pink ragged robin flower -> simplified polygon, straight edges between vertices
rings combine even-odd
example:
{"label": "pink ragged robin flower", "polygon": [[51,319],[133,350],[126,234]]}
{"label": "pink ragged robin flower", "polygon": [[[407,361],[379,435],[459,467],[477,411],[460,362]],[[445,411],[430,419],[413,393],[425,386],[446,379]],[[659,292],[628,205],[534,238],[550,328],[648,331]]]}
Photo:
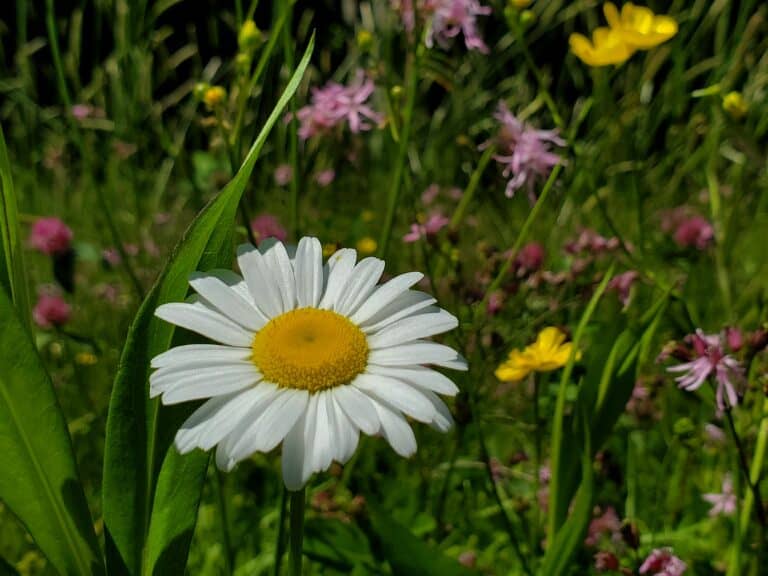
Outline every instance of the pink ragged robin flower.
{"label": "pink ragged robin flower", "polygon": [[683,374],[675,379],[680,388],[689,391],[697,390],[710,376],[714,378],[717,384],[716,393],[716,402],[719,412],[727,407],[734,408],[738,402],[738,396],[735,385],[743,378],[743,368],[740,362],[730,355],[725,353],[723,342],[720,335],[706,335],[699,329],[696,333],[687,337],[693,348],[693,360],[666,369],[670,372]]}
{"label": "pink ragged robin flower", "polygon": [[702,494],[702,498],[706,501],[711,504],[711,508],[708,514],[712,517],[722,515],[732,515],[736,510],[736,496],[733,490],[733,484],[731,476],[727,475],[723,478],[722,485],[722,489],[721,493],[708,493]]}
{"label": "pink ragged robin flower", "polygon": [[437,0],[433,2],[434,10],[431,25],[428,31],[426,39],[426,45],[431,48],[435,42],[442,48],[449,48],[454,38],[463,32],[466,49],[471,50],[477,50],[482,53],[488,53],[489,49],[477,31],[477,17],[489,15],[491,11],[490,7],[481,5],[479,0]]}
{"label": "pink ragged robin flower", "polygon": [[300,122],[298,133],[301,140],[306,140],[316,135],[328,133],[337,126],[346,124],[352,133],[370,130],[374,125],[382,123],[385,117],[373,110],[367,102],[374,90],[374,83],[362,70],[358,70],[352,83],[346,86],[333,82],[328,82],[324,87],[312,89],[311,103],[297,111],[296,116]]}
{"label": "pink ragged robin flower", "polygon": [[276,166],[273,176],[276,185],[281,186],[286,186],[292,181],[293,177],[293,169],[291,165],[286,163]]}
{"label": "pink ragged robin flower", "polygon": [[654,549],[644,561],[639,570],[640,575],[659,576],[682,576],[685,572],[687,568],[687,564],[673,554],[672,548],[661,548],[659,549]]}
{"label": "pink ragged robin flower", "polygon": [[699,250],[705,250],[714,240],[714,229],[711,223],[701,216],[693,216],[679,222],[674,233],[674,240],[676,244],[682,248],[695,248]]}
{"label": "pink ragged robin flower", "polygon": [[49,328],[55,326],[61,326],[65,324],[69,321],[71,314],[71,307],[63,298],[55,294],[42,293],[39,297],[37,302],[33,310],[33,319],[38,326],[45,328]]}
{"label": "pink ragged robin flower", "polygon": [[409,233],[403,236],[403,241],[407,243],[414,243],[423,237],[426,238],[434,237],[439,231],[450,223],[450,219],[440,213],[437,212],[430,215],[423,224],[415,223],[411,224]]}
{"label": "pink ragged robin flower", "polygon": [[51,255],[64,253],[70,250],[73,234],[70,228],[61,220],[55,217],[47,217],[36,220],[32,227],[29,239],[31,246],[45,254]]}
{"label": "pink ragged robin flower", "polygon": [[639,277],[639,273],[634,270],[630,270],[611,278],[607,287],[607,291],[614,291],[618,296],[619,300],[624,307],[628,306],[630,299],[632,286]]}
{"label": "pink ragged robin flower", "polygon": [[536,129],[523,122],[513,115],[504,102],[500,102],[494,116],[501,125],[497,139],[498,152],[493,159],[503,167],[502,176],[509,178],[505,191],[507,197],[512,198],[518,189],[526,187],[531,201],[535,202],[534,186],[539,179],[547,177],[554,166],[562,162],[562,158],[551,150],[551,146],[565,146],[566,142],[558,136],[558,130],[542,130]]}

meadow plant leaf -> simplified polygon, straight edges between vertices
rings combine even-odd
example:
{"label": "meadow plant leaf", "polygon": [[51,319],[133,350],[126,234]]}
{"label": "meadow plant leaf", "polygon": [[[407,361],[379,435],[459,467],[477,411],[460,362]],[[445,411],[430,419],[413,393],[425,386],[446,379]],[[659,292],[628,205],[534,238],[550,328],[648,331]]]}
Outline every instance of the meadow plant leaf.
{"label": "meadow plant leaf", "polygon": [[0,252],[0,284],[10,295],[13,303],[24,326],[29,328],[29,306],[23,255],[23,248],[19,226],[16,194],[12,179],[10,163],[3,131],[0,125],[0,241],[2,245]]}
{"label": "meadow plant leaf", "polygon": [[408,528],[389,516],[386,512],[369,502],[367,506],[371,523],[369,537],[373,538],[372,545],[377,546],[382,558],[388,562],[392,569],[392,573],[401,576],[467,576],[474,573],[426,544],[414,535]]}
{"label": "meadow plant leaf", "polygon": [[174,335],[173,326],[155,317],[153,312],[162,303],[183,300],[188,292],[188,276],[192,271],[231,266],[233,252],[234,222],[237,208],[261,150],[270,132],[299,86],[313,50],[314,36],[310,41],[303,57],[232,181],[198,215],[188,228],[150,292],[142,304],[129,330],[114,385],[108,414],[103,477],[103,505],[107,552],[107,566],[110,574],[163,574],[183,572],[194,526],[208,457],[198,453],[182,457],[169,448],[179,424],[193,410],[193,406],[161,407],[158,400],[149,400],[148,381],[151,358],[169,348]]}
{"label": "meadow plant leaf", "polygon": [[0,406],[0,452],[2,459],[0,470],[0,498],[22,522],[55,569],[64,576],[75,576],[104,574],[103,563],[79,476],[66,423],[49,377],[39,357],[34,344],[5,290],[0,288]]}

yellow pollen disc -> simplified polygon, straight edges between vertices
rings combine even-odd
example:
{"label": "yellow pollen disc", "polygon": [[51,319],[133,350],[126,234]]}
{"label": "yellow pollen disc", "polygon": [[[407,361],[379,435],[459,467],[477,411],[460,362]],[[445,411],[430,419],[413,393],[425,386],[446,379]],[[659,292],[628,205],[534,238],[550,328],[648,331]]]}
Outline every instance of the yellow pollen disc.
{"label": "yellow pollen disc", "polygon": [[308,390],[314,392],[349,383],[366,368],[369,349],[364,333],[346,317],[332,311],[313,308],[301,308],[283,314],[272,319],[255,335],[252,345],[252,360],[266,380],[282,387]]}

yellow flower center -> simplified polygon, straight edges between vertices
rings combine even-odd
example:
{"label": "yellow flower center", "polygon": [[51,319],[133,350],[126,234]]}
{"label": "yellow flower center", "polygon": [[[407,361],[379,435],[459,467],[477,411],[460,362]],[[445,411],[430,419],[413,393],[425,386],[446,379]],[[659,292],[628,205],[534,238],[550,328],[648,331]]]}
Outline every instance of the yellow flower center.
{"label": "yellow flower center", "polygon": [[302,308],[285,313],[270,320],[255,336],[252,345],[252,360],[267,380],[281,387],[302,389],[314,392],[349,383],[366,368],[369,350],[365,334],[347,318],[332,311],[313,308]]}

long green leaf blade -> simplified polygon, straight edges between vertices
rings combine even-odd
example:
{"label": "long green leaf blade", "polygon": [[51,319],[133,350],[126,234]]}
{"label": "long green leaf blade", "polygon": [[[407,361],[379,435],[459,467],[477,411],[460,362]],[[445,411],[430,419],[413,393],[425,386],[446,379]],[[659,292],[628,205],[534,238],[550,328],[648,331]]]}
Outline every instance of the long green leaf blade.
{"label": "long green leaf blade", "polygon": [[18,312],[20,318],[25,326],[29,328],[29,305],[21,239],[18,220],[18,210],[15,189],[13,184],[9,159],[2,127],[0,125],[0,242],[2,246],[0,250],[0,285],[7,290]]}
{"label": "long green leaf blade", "polygon": [[90,515],[80,481],[65,420],[60,408],[49,377],[41,362],[34,345],[4,289],[0,289],[0,411],[0,452],[2,459],[0,470],[0,497],[25,525],[53,566],[63,575],[82,576],[103,573],[103,566]]}
{"label": "long green leaf blade", "polygon": [[[103,491],[104,520],[107,537],[107,562],[109,572],[119,574],[151,574],[162,566],[183,565],[191,538],[207,459],[196,453],[185,458],[194,458],[195,466],[167,453],[179,423],[192,410],[184,405],[173,409],[161,408],[157,400],[149,401],[148,382],[150,359],[170,347],[174,332],[172,326],[155,318],[154,311],[161,303],[183,300],[188,291],[187,280],[191,271],[231,265],[233,228],[236,210],[260,152],[270,132],[298,87],[311,57],[314,44],[314,36],[285,90],[248,153],[243,164],[231,182],[197,216],[174,251],[167,265],[143,303],[129,331],[110,401],[105,452]],[[175,524],[165,521],[169,514],[174,514]]]}

